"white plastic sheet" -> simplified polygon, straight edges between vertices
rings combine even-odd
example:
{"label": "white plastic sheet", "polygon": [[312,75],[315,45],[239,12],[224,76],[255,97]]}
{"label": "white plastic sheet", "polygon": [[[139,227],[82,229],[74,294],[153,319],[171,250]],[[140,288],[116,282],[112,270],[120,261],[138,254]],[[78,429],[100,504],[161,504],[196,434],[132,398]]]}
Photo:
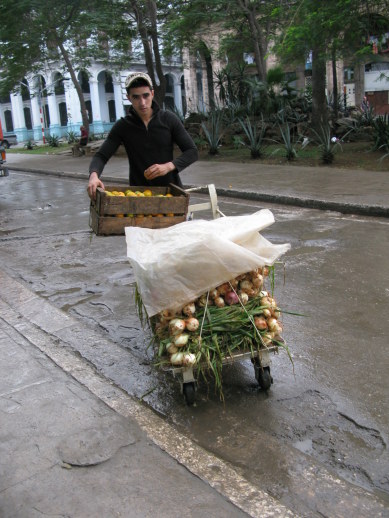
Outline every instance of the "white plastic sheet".
{"label": "white plastic sheet", "polygon": [[187,221],[165,229],[149,229],[137,227],[125,227],[127,254],[133,269],[136,281],[149,317],[154,315],[165,309],[178,309],[215,287],[242,274],[264,265],[271,265],[290,248],[289,244],[272,244],[259,233],[274,222],[274,216],[270,210],[265,209],[250,215],[224,217],[210,221],[202,220]]}

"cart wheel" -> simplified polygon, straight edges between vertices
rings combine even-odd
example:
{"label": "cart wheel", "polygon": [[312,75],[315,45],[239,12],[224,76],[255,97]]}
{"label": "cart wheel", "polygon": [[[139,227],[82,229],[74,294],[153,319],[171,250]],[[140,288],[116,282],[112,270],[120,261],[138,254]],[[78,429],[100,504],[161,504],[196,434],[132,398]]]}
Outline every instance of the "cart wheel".
{"label": "cart wheel", "polygon": [[190,383],[185,383],[183,386],[183,392],[186,402],[188,406],[192,406],[194,404],[195,400],[195,383],[193,382],[188,382]]}
{"label": "cart wheel", "polygon": [[260,387],[264,390],[268,390],[273,382],[273,379],[270,373],[270,367],[266,367],[262,368],[259,365],[255,370],[256,378]]}

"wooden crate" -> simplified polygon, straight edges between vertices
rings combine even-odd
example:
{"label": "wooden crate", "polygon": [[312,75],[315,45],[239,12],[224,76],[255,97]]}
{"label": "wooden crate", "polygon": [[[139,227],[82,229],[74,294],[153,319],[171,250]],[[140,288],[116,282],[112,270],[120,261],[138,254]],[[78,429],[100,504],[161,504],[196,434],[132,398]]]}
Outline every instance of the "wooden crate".
{"label": "wooden crate", "polygon": [[[124,235],[124,228],[128,226],[136,226],[155,229],[168,227],[186,220],[189,202],[189,194],[179,187],[171,184],[166,187],[158,187],[105,185],[106,191],[113,191],[124,192],[128,189],[143,192],[147,189],[151,190],[154,195],[149,197],[127,196],[110,196],[102,189],[98,187],[95,201],[91,200],[89,225],[97,235]],[[169,193],[172,197],[163,197],[157,195],[165,195]]]}

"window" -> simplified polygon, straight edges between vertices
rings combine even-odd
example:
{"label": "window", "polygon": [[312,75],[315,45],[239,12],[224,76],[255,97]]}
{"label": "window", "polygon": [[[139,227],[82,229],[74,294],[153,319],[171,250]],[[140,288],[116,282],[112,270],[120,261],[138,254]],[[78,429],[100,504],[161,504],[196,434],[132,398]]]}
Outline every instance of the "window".
{"label": "window", "polygon": [[88,119],[90,124],[93,123],[93,117],[91,101],[89,100],[85,101],[85,102],[88,115]]}
{"label": "window", "polygon": [[4,116],[6,129],[7,132],[13,132],[14,130],[13,122],[12,117],[12,113],[9,109],[4,112]]}
{"label": "window", "polygon": [[27,129],[31,130],[32,128],[31,112],[29,107],[24,107],[24,113],[25,125]]}
{"label": "window", "polygon": [[60,102],[58,106],[59,109],[60,123],[61,126],[67,126],[68,121],[67,108],[66,103],[64,102]]}
{"label": "window", "polygon": [[344,70],[344,81],[345,83],[354,82],[354,68],[352,67],[345,67]]}
{"label": "window", "polygon": [[111,122],[115,122],[116,120],[116,112],[115,101],[113,100],[109,100],[108,102],[109,120]]}

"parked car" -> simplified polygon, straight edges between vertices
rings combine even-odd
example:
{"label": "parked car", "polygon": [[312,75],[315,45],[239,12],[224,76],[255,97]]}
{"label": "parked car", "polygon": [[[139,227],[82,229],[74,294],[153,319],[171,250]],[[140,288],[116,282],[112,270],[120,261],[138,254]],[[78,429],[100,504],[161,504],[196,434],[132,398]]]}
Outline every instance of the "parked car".
{"label": "parked car", "polygon": [[11,135],[4,135],[2,140],[0,144],[3,147],[7,149],[10,148],[11,145],[15,145],[18,143],[17,140],[17,136],[13,134],[9,134]]}

